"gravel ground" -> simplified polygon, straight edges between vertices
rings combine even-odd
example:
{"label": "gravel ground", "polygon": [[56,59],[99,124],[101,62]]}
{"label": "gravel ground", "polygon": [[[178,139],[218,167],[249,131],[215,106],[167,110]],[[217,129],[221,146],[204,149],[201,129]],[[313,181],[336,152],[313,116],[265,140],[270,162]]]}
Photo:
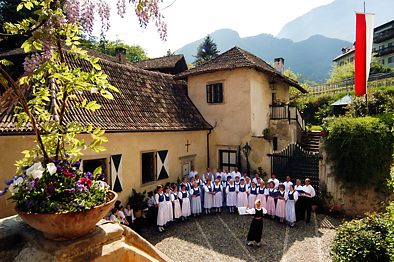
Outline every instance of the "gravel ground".
{"label": "gravel ground", "polygon": [[252,217],[224,213],[217,215],[203,216],[183,222],[175,223],[167,228],[165,232],[159,234],[154,227],[143,229],[141,233],[144,237],[164,253],[175,261],[224,261],[228,262],[237,261],[305,261],[309,262],[320,261],[330,261],[329,251],[331,242],[335,234],[335,228],[341,223],[337,220],[327,216],[313,213],[310,225],[300,221],[293,229],[270,219],[264,219],[262,247],[246,247],[246,237]]}

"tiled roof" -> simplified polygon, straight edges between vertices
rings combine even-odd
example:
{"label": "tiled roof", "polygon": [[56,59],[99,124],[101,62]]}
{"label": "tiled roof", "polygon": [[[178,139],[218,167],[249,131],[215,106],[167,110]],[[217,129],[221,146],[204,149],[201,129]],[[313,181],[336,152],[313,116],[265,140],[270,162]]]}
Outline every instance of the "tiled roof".
{"label": "tiled roof", "polygon": [[[185,84],[180,81],[175,81],[171,75],[148,71],[117,63],[102,58],[99,63],[103,70],[108,76],[109,82],[120,90],[120,93],[114,93],[114,100],[107,100],[96,94],[92,94],[87,92],[77,97],[77,100],[82,101],[85,97],[89,100],[95,100],[102,105],[101,109],[91,112],[81,109],[73,105],[77,101],[70,101],[70,111],[65,117],[66,122],[73,120],[86,124],[91,124],[106,130],[108,132],[135,132],[158,131],[172,131],[205,130],[213,128],[205,120],[186,94],[186,89]],[[16,130],[16,121],[12,107],[8,106],[7,108],[0,108],[0,135],[12,134],[32,131],[28,128]],[[68,64],[73,67],[80,67],[85,70],[89,70],[89,64],[85,61],[78,60],[68,57]],[[0,98],[0,102],[7,100],[6,93]]]}
{"label": "tiled roof", "polygon": [[274,77],[275,79],[283,81],[290,85],[295,87],[302,92],[307,93],[307,91],[297,82],[282,74],[276,70],[262,59],[238,47],[234,47],[229,50],[221,54],[215,58],[201,65],[179,74],[176,76],[179,78],[207,73],[224,70],[229,70],[239,68],[253,68],[262,72],[267,73]]}
{"label": "tiled roof", "polygon": [[[181,54],[177,55],[172,55],[156,58],[140,61],[133,63],[133,66],[143,69],[151,71],[157,71],[167,73],[176,73],[174,74],[180,73],[187,70],[187,65],[184,56]],[[176,71],[178,72],[173,72]]]}

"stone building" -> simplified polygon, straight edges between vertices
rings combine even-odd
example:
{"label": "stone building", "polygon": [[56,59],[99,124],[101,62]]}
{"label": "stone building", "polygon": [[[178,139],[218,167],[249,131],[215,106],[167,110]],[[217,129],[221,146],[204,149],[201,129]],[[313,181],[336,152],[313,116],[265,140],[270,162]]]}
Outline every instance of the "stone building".
{"label": "stone building", "polygon": [[[107,100],[95,94],[83,94],[90,100],[97,100],[103,107],[93,113],[81,110],[73,106],[66,118],[68,120],[74,119],[86,124],[91,124],[106,130],[106,135],[110,142],[105,144],[107,150],[99,154],[87,151],[82,158],[82,170],[93,170],[101,164],[107,176],[107,181],[115,191],[119,192],[119,199],[125,202],[130,194],[132,188],[141,191],[154,189],[158,183],[165,183],[169,181],[176,181],[181,175],[184,168],[189,169],[192,164],[201,167],[206,166],[206,157],[207,133],[213,128],[205,120],[198,110],[187,96],[184,82],[174,80],[172,75],[144,70],[134,67],[129,64],[122,64],[112,57],[92,53],[100,58],[100,65],[109,78],[109,82],[120,90],[120,93],[114,93],[114,100]],[[21,151],[32,146],[34,138],[30,129],[16,129],[16,121],[12,104],[4,104],[7,100],[7,92],[1,96],[0,128],[1,168],[0,181],[11,178],[15,172],[15,161],[22,157]],[[0,217],[5,217],[14,213],[12,202],[5,197],[0,197]],[[70,66],[78,66],[86,70],[86,64],[73,60],[68,60]],[[11,52],[14,57],[16,52]]]}
{"label": "stone building", "polygon": [[[119,198],[125,204],[133,188],[139,191],[151,191],[160,183],[173,182],[188,172],[193,164],[200,172],[207,167],[232,169],[236,166],[246,168],[246,157],[241,151],[247,142],[251,147],[249,161],[252,169],[260,168],[270,174],[270,165],[268,153],[285,148],[289,143],[297,141],[304,126],[301,116],[295,107],[290,107],[282,102],[289,100],[289,87],[293,86],[302,92],[306,92],[298,83],[283,75],[284,59],[276,59],[275,64],[277,70],[259,58],[235,46],[211,61],[187,71],[183,56],[169,56],[133,64],[127,63],[121,53],[117,58],[95,53],[90,54],[100,58],[100,65],[108,77],[110,83],[119,89],[120,93],[114,95],[115,100],[106,100],[94,94],[83,94],[79,99],[97,100],[103,107],[93,113],[82,111],[73,106],[66,119],[73,119],[105,129],[109,142],[105,145],[107,150],[99,154],[87,151],[82,158],[82,170],[90,171],[101,165],[107,176],[107,180],[113,189],[119,193]],[[17,129],[13,110],[14,106],[8,93],[0,92],[0,147],[2,151],[0,161],[0,181],[7,179],[15,172],[14,162],[22,156],[21,151],[31,146],[34,138],[30,129]],[[0,218],[14,213],[12,203],[3,196],[0,200]],[[0,56],[4,58],[22,58],[23,52],[14,51]],[[68,63],[72,66],[87,69],[85,64],[69,58]],[[272,137],[263,139],[263,131],[269,129]]]}
{"label": "stone building", "polygon": [[[249,161],[252,169],[260,168],[270,175],[270,160],[267,154],[285,148],[289,143],[298,141],[303,124],[301,116],[295,107],[290,107],[285,103],[289,101],[289,87],[293,86],[303,92],[307,92],[297,82],[283,75],[284,58],[275,59],[275,68],[256,56],[238,47],[234,47],[208,62],[177,75],[178,79],[187,79],[188,93],[190,98],[204,117],[214,128],[209,136],[209,166],[232,169],[237,166],[246,167],[246,159],[241,149],[247,144],[251,147]],[[272,140],[263,138],[263,130],[269,130],[272,135]]]}

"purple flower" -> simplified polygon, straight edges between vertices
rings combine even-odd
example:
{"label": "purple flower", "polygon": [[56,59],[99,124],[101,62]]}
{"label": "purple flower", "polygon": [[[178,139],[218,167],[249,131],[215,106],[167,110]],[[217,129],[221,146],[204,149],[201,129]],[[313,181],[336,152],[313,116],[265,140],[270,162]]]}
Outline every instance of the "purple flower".
{"label": "purple flower", "polygon": [[21,169],[22,170],[24,171],[28,169],[30,166],[22,166]]}
{"label": "purple flower", "polygon": [[11,185],[14,181],[13,179],[9,180],[5,180],[4,182],[7,186]]}
{"label": "purple flower", "polygon": [[97,180],[99,180],[104,181],[105,179],[105,175],[106,174],[102,173],[98,176]]}
{"label": "purple flower", "polygon": [[0,190],[0,196],[3,196],[8,190],[8,188],[4,188],[3,190]]}
{"label": "purple flower", "polygon": [[65,192],[71,193],[71,194],[75,193],[76,189],[75,191],[75,188],[70,188],[72,189],[65,189]]}
{"label": "purple flower", "polygon": [[71,165],[74,167],[78,169],[80,167],[81,163],[82,162],[78,161],[73,164]]}
{"label": "purple flower", "polygon": [[93,174],[92,173],[88,171],[87,173],[86,171],[86,177],[90,179],[93,179]]}

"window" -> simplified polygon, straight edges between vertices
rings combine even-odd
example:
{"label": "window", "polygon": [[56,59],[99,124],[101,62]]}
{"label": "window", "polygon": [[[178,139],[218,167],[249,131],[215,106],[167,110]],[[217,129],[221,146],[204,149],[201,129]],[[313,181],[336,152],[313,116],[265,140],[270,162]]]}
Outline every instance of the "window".
{"label": "window", "polygon": [[91,172],[93,173],[96,168],[101,167],[103,172],[105,176],[105,181],[110,185],[111,185],[110,178],[107,170],[107,163],[108,159],[104,158],[99,158],[101,159],[91,159],[83,160],[82,163],[82,171],[85,172]]}
{"label": "window", "polygon": [[351,64],[354,60],[354,57],[351,57],[350,60]]}
{"label": "window", "polygon": [[273,145],[272,143],[273,147],[273,151],[277,151],[278,149],[278,137],[273,137]]}
{"label": "window", "polygon": [[155,153],[153,152],[150,152],[146,153],[142,153],[142,183],[146,183],[150,182],[155,181]]}
{"label": "window", "polygon": [[383,58],[381,61],[382,66],[383,65],[385,64],[385,60]]}
{"label": "window", "polygon": [[220,161],[219,165],[222,170],[224,170],[228,169],[231,171],[235,169],[238,165],[237,164],[237,151],[233,150],[219,150],[219,155]]}
{"label": "window", "polygon": [[160,151],[141,153],[142,179],[142,184],[152,182],[158,180],[165,179],[169,178],[169,163],[168,150],[162,150]]}
{"label": "window", "polygon": [[223,84],[221,83],[213,83],[215,84],[210,84],[206,85],[206,91],[207,99],[207,103],[222,103],[223,101]]}
{"label": "window", "polygon": [[276,93],[272,93],[272,100],[271,101],[273,105],[276,100]]}
{"label": "window", "polygon": [[390,57],[388,59],[388,64],[393,63],[394,60],[394,56]]}
{"label": "window", "polygon": [[389,42],[391,43],[388,43],[388,47],[391,47],[393,44],[393,42]]}

